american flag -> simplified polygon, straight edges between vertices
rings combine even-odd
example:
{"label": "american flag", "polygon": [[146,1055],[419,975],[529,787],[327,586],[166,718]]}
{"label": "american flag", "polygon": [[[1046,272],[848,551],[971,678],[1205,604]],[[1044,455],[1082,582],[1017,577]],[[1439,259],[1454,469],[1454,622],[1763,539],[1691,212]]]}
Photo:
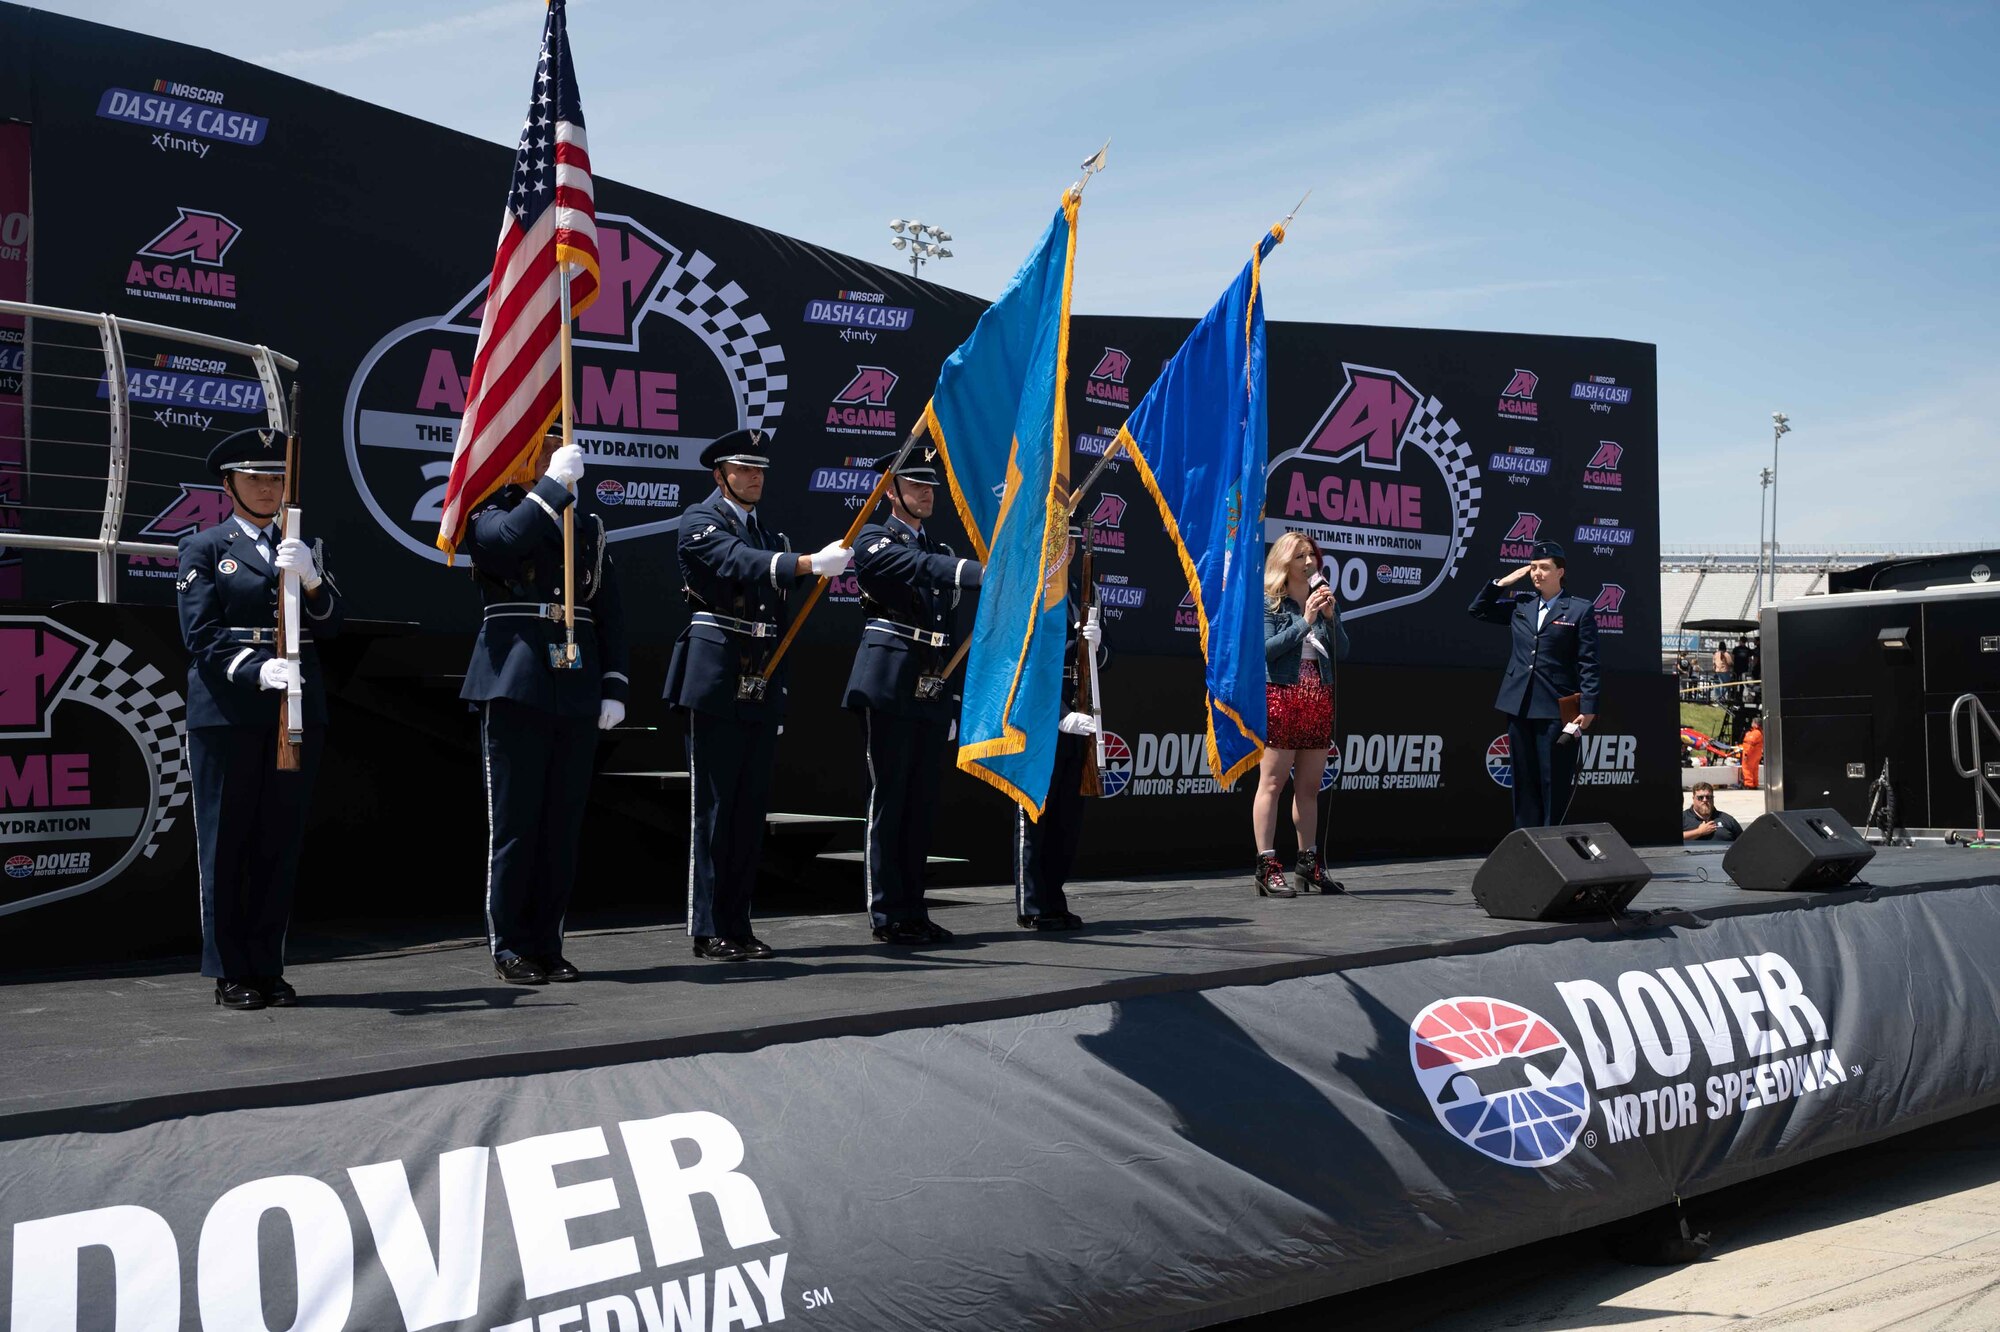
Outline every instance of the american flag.
{"label": "american flag", "polygon": [[561,411],[560,273],[574,264],[569,280],[572,318],[588,307],[599,293],[599,271],[592,181],[584,124],[566,33],[564,0],[549,0],[530,106],[518,144],[463,416],[458,432],[436,545],[450,557],[463,537],[467,515],[527,464]]}

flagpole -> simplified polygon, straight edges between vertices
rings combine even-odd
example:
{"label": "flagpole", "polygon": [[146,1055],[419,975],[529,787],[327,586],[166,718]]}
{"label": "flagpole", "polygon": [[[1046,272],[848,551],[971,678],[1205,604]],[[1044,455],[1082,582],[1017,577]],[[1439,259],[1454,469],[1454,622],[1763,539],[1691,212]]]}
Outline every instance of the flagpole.
{"label": "flagpole", "polygon": [[[561,315],[560,354],[562,444],[566,448],[573,444],[571,299],[570,294],[570,264],[558,264]],[[573,667],[578,661],[575,631],[574,559],[575,543],[575,482],[567,482],[572,497],[563,514],[564,562],[564,616],[565,636],[564,661]]]}
{"label": "flagpole", "polygon": [[[869,495],[860,508],[841,541],[842,546],[851,547],[879,501],[883,498],[893,473],[900,468],[917,441],[926,431],[925,421],[921,417],[909,433],[890,466],[882,471]],[[770,681],[805,620],[819,602],[830,579],[821,574],[761,673],[764,680]]]}

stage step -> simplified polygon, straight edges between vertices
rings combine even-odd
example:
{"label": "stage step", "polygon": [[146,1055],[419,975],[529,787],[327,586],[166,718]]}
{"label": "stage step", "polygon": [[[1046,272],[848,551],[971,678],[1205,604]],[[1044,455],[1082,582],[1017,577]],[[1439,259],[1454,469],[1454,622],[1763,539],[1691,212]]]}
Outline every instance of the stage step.
{"label": "stage step", "polygon": [[[856,864],[863,863],[865,851],[856,851],[823,852],[817,859],[824,861],[835,861]],[[932,865],[959,865],[970,864],[969,860],[959,857],[926,855],[926,863]]]}

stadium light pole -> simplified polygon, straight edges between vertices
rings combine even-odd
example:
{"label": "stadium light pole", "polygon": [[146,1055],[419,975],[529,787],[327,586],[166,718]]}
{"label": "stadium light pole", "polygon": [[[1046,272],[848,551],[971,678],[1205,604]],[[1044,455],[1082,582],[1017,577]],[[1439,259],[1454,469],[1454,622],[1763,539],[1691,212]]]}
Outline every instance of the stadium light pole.
{"label": "stadium light pole", "polygon": [[1773,462],[1770,471],[1770,542],[1767,560],[1767,586],[1766,602],[1775,601],[1775,566],[1778,547],[1777,510],[1777,477],[1779,440],[1790,431],[1788,416],[1781,411],[1772,412],[1773,432]]}
{"label": "stadium light pole", "polygon": [[[1773,468],[1760,469],[1760,522],[1759,555],[1761,563],[1765,550],[1765,535],[1766,507],[1774,477]],[[1763,581],[1761,571],[1756,583],[1758,607],[1760,611],[1764,603]]]}
{"label": "stadium light pole", "polygon": [[907,248],[913,277],[919,277],[922,263],[953,257],[950,249],[943,246],[953,238],[950,232],[919,221],[898,218],[890,220],[889,227],[894,236],[891,247],[901,252]]}

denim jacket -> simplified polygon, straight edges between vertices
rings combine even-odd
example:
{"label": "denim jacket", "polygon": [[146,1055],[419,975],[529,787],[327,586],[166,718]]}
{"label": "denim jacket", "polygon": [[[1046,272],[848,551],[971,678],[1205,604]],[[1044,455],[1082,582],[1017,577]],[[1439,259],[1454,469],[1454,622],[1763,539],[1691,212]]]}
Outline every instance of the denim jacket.
{"label": "denim jacket", "polygon": [[[1265,614],[1267,681],[1271,684],[1284,685],[1297,684],[1304,641],[1308,627],[1299,604],[1284,596],[1274,610],[1267,607]],[[1327,683],[1331,683],[1334,662],[1348,656],[1350,643],[1336,602],[1332,608],[1331,624],[1325,615],[1309,629],[1326,653]]]}

